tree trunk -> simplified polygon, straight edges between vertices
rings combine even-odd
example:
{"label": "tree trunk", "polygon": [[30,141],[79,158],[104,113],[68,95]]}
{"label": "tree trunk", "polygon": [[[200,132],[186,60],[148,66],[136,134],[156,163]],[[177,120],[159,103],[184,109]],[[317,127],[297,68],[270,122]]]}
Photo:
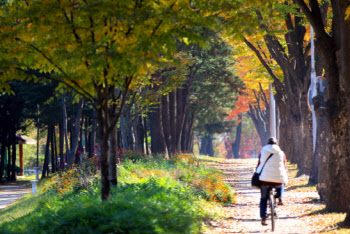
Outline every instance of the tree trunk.
{"label": "tree trunk", "polygon": [[54,165],[54,169],[53,173],[54,172],[58,171],[58,153],[57,140],[55,126],[54,124],[53,129],[53,141],[55,160]]}
{"label": "tree trunk", "polygon": [[145,140],[146,154],[148,157],[149,153],[149,149],[148,140],[147,125],[147,118],[145,117],[143,117],[144,134]]}
{"label": "tree trunk", "polygon": [[239,158],[240,158],[239,152],[240,146],[241,137],[242,133],[242,116],[240,115],[239,114],[238,119],[239,123],[237,127],[236,134],[236,138],[234,143],[232,143],[232,149],[234,158],[238,159]]}
{"label": "tree trunk", "polygon": [[207,148],[208,150],[208,139],[206,135],[205,138],[204,136],[201,140],[201,144],[200,153],[202,155],[208,155]]}
{"label": "tree trunk", "polygon": [[123,114],[120,119],[121,131],[123,147],[124,150],[129,150],[130,148],[128,143],[127,128],[126,121],[127,121],[125,117],[124,116]]}
{"label": "tree trunk", "polygon": [[[101,182],[102,186],[101,193],[101,197],[102,201],[109,200],[110,196],[110,191],[109,170],[109,145],[108,143],[109,137],[106,137],[108,126],[108,117],[104,118],[103,110],[98,110],[97,116],[99,135],[101,139],[100,143],[101,165]],[[105,113],[109,111],[104,111]]]}
{"label": "tree trunk", "polygon": [[42,179],[46,177],[49,173],[48,174],[49,157],[50,151],[50,147],[52,132],[52,126],[50,125],[48,125],[47,129],[47,137],[45,153],[44,163],[42,173]]}
{"label": "tree trunk", "polygon": [[70,166],[73,164],[77,150],[79,141],[80,129],[80,125],[82,113],[83,105],[84,105],[84,101],[82,98],[79,102],[74,125],[74,132],[73,134],[71,148],[68,157],[67,162]]}
{"label": "tree trunk", "polygon": [[59,123],[59,144],[60,152],[59,150],[60,154],[60,170],[63,170],[64,168],[64,132],[63,123]]}
{"label": "tree trunk", "polygon": [[138,135],[137,133],[138,137],[138,150],[140,150],[143,154],[145,153],[144,144],[144,138],[145,140],[144,134],[145,136],[144,127],[143,118],[141,114],[138,118],[137,127]]}
{"label": "tree trunk", "polygon": [[163,132],[168,156],[170,158],[173,156],[174,152],[172,141],[170,117],[169,108],[169,95],[164,95],[166,96],[161,97],[161,120],[163,128]]}
{"label": "tree trunk", "polygon": [[15,129],[13,129],[12,142],[12,166],[11,171],[12,169],[11,176],[11,181],[16,181],[16,133]]}
{"label": "tree trunk", "polygon": [[207,147],[208,147],[207,149],[208,155],[212,157],[214,156],[214,152],[213,145],[212,136],[210,136],[212,135],[208,136],[208,143]]}
{"label": "tree trunk", "polygon": [[157,105],[153,105],[150,109],[149,119],[150,125],[151,146],[151,151],[153,155],[156,154],[164,154],[166,150],[163,127],[161,116],[161,111],[160,104],[155,104]]}
{"label": "tree trunk", "polygon": [[0,158],[1,156],[0,161],[0,183],[2,183],[2,181],[4,173],[4,165],[6,154],[6,143],[5,145],[4,140],[2,140],[1,145],[1,149],[0,154],[1,152]]}
{"label": "tree trunk", "polygon": [[317,190],[319,194],[322,201],[327,201],[327,185],[329,180],[328,176],[329,172],[328,165],[329,157],[328,159],[329,151],[329,128],[327,118],[327,113],[324,100],[321,96],[316,96],[313,100],[317,122],[317,133],[318,139],[316,140],[316,144],[314,156],[314,164],[317,164],[318,170],[312,170],[310,176],[309,182],[313,183],[317,183]]}
{"label": "tree trunk", "polygon": [[96,134],[96,118],[97,112],[95,111],[93,112],[92,123],[92,128],[90,133],[89,140],[90,141],[89,144],[90,148],[89,146],[89,158],[90,158],[95,156],[95,150]]}
{"label": "tree trunk", "polygon": [[177,114],[178,114],[176,110],[177,109],[176,105],[177,106],[176,90],[168,94],[169,96],[168,102],[169,104],[169,118],[170,130],[171,138],[170,143],[171,147],[170,147],[172,154],[173,155],[177,153],[177,139],[176,141],[177,131],[180,129],[177,129]]}
{"label": "tree trunk", "polygon": [[55,129],[54,123],[51,127],[52,128],[51,132],[52,136],[51,137],[51,173],[54,173],[56,171],[55,168],[55,139],[54,135]]}
{"label": "tree trunk", "polygon": [[117,186],[117,165],[116,167],[117,161],[117,131],[116,126],[111,132],[109,140],[110,153],[109,156],[109,180],[112,185]]}
{"label": "tree trunk", "polygon": [[68,132],[67,116],[66,109],[66,105],[65,98],[63,98],[62,101],[62,118],[63,128],[65,140],[66,151],[65,156],[64,162],[67,163],[68,157],[70,151],[69,147]]}
{"label": "tree trunk", "polygon": [[7,181],[10,181],[11,177],[11,146],[10,143],[7,147],[7,158],[8,156],[7,165]]}

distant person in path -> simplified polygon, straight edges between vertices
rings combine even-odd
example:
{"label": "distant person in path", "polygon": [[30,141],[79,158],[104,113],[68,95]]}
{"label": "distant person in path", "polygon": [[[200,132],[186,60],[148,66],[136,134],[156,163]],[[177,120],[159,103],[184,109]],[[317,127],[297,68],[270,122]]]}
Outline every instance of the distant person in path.
{"label": "distant person in path", "polygon": [[[277,187],[276,190],[277,193],[276,198],[279,200],[278,205],[283,205],[282,197],[283,193],[284,185],[288,183],[288,180],[286,168],[286,156],[284,152],[280,148],[278,145],[277,139],[273,137],[268,139],[267,145],[263,147],[259,156],[258,166],[257,164],[256,172],[260,173],[261,190],[260,211],[261,222],[263,226],[267,225],[266,221],[267,217],[267,201],[272,187]],[[269,158],[270,154],[272,156]],[[263,167],[264,163],[266,165]]]}

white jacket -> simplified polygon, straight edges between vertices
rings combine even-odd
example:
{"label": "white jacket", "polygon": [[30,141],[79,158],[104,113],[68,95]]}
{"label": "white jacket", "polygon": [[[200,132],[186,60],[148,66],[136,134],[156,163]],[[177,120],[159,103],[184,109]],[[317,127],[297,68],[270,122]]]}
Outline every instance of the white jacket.
{"label": "white jacket", "polygon": [[256,171],[256,172],[260,173],[261,170],[265,162],[270,155],[273,154],[267,162],[260,175],[260,181],[271,182],[287,184],[288,183],[288,179],[286,170],[284,164],[284,153],[280,148],[279,146],[274,144],[275,145],[268,144],[262,148],[260,160],[260,163]]}

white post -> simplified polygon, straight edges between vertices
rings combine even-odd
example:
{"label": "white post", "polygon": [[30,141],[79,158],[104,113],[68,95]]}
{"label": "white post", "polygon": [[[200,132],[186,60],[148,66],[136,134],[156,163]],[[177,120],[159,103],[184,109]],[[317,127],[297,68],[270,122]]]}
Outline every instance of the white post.
{"label": "white post", "polygon": [[38,182],[39,178],[39,167],[34,167],[36,175],[36,179]]}
{"label": "white post", "polygon": [[[314,33],[312,25],[310,29],[311,37],[311,86],[312,98],[316,96],[317,95],[316,84],[316,78],[315,65],[314,46]],[[317,129],[317,122],[315,113],[314,108],[314,107],[311,103],[312,115],[312,119],[313,137],[313,152],[315,152],[316,142],[316,141],[317,135],[316,137]]]}
{"label": "white post", "polygon": [[276,137],[276,114],[275,101],[274,96],[272,90],[272,84],[269,85],[270,99],[270,137]]}
{"label": "white post", "polygon": [[32,184],[32,194],[36,194],[37,188],[37,184],[38,180],[32,180],[30,181]]}

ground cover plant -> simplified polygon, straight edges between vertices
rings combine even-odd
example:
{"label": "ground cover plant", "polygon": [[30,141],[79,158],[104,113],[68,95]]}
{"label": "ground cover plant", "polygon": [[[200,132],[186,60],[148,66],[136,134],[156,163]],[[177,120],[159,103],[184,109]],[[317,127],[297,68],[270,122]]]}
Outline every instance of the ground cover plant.
{"label": "ground cover plant", "polygon": [[[102,202],[100,198],[99,171],[98,163],[93,159],[86,159],[78,166],[66,171],[57,173],[47,179],[41,181],[38,194],[25,196],[21,201],[0,212],[0,217],[3,217],[0,228],[0,233],[71,233],[117,233],[121,232],[132,233],[197,233],[201,232],[203,221],[220,216],[218,204],[228,204],[234,202],[234,195],[232,190],[221,181],[221,172],[206,167],[192,155],[180,155],[168,160],[161,156],[145,157],[140,154],[134,154],[127,152],[124,156],[122,162],[118,167],[119,186],[112,190],[111,200]],[[23,210],[18,214],[10,218],[7,213],[9,209],[14,213],[21,208],[20,202],[26,202],[28,209]]]}

